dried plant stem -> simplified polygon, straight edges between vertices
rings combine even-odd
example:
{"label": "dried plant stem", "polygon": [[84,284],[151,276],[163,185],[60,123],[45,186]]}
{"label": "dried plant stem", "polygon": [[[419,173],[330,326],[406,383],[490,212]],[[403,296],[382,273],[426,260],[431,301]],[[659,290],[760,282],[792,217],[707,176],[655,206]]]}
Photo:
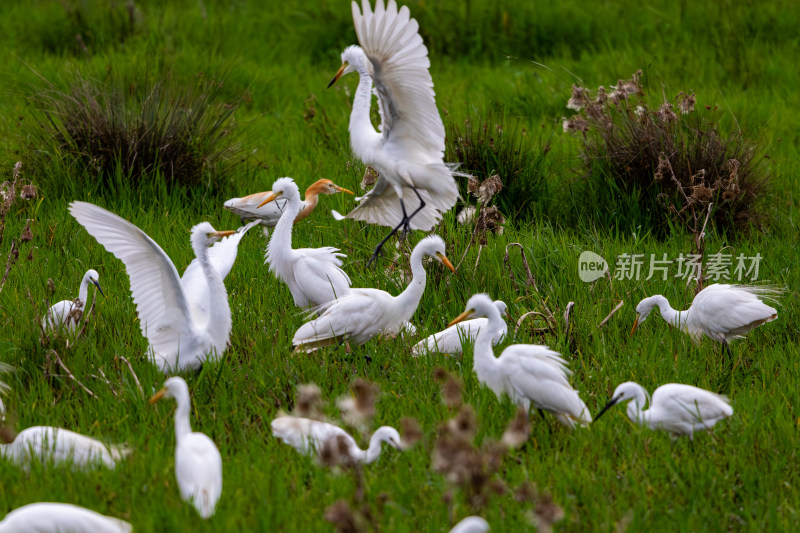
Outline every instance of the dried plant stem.
{"label": "dried plant stem", "polygon": [[551,324],[548,316],[542,313],[534,311],[531,311],[524,314],[518,319],[514,332],[514,337],[516,337],[522,323],[527,317],[532,316],[538,316],[542,318],[548,326],[545,328],[536,328],[532,331],[537,332],[553,332],[554,328]]}
{"label": "dried plant stem", "polygon": [[0,280],[0,291],[1,293],[9,275],[10,271],[16,263],[19,256],[19,252],[16,244],[16,240],[12,239],[11,247],[9,251],[8,256],[6,263],[5,270],[2,280]]}
{"label": "dried plant stem", "polygon": [[136,385],[142,397],[145,397],[145,395],[141,384],[128,359],[122,355],[117,355],[116,358],[121,359],[127,366],[132,375]]}
{"label": "dried plant stem", "polygon": [[509,268],[509,276],[511,280],[516,282],[516,279],[509,265],[509,251],[510,247],[515,246],[519,247],[524,268],[527,276],[526,283],[527,286],[532,286],[536,292],[539,292],[534,276],[533,276],[527,260],[524,248],[521,244],[516,242],[514,243],[510,243],[506,246],[506,250],[503,261],[505,266]]}
{"label": "dried plant stem", "polygon": [[51,349],[49,352],[54,358],[56,362],[66,374],[69,378],[79,385],[88,395],[94,398],[98,398],[95,394],[79,380],[75,376],[64,363],[59,355],[56,351]]}
{"label": "dried plant stem", "polygon": [[624,304],[624,300],[621,300],[617,305],[603,320],[598,326],[598,330],[599,329],[605,326],[611,318],[618,310],[622,308]]}

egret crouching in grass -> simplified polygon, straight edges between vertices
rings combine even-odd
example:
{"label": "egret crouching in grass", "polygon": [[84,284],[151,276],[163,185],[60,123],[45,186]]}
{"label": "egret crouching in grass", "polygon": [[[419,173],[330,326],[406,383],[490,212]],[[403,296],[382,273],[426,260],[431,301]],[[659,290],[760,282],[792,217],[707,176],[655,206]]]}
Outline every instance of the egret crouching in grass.
{"label": "egret crouching in grass", "polygon": [[133,530],[132,525],[122,520],[106,516],[80,506],[62,503],[37,502],[29,504],[9,512],[0,523],[0,533],[128,533]]}
{"label": "egret crouching in grass", "polygon": [[[453,167],[444,163],[445,130],[436,105],[427,50],[419,33],[417,20],[410,18],[408,7],[398,8],[395,0],[390,0],[385,8],[383,0],[377,0],[374,13],[368,2],[364,0],[362,13],[354,1],[352,7],[354,25],[360,46],[350,46],[341,53],[342,65],[328,87],[348,73],[358,72],[360,79],[354,98],[349,127],[352,150],[358,158],[375,169],[380,174],[375,185],[346,217],[394,228],[377,246],[369,262],[376,258],[385,242],[401,228],[407,233],[410,229],[430,230],[455,203],[459,195]],[[374,85],[381,117],[380,133],[375,130],[369,117]]]}
{"label": "egret crouching in grass", "polygon": [[182,499],[193,504],[200,516],[205,519],[213,515],[222,491],[222,461],[220,453],[213,441],[203,433],[192,432],[189,417],[191,403],[187,383],[180,377],[173,377],[166,380],[163,388],[150,399],[151,405],[162,398],[174,398],[177,405],[174,419],[176,440],[175,457],[175,473]]}
{"label": "egret crouching in grass", "polygon": [[341,268],[341,257],[347,257],[334,247],[292,249],[292,229],[301,207],[298,187],[291,178],[279,178],[273,185],[272,194],[262,201],[266,204],[285,197],[284,211],[267,246],[266,261],[269,265],[270,271],[280,280],[287,284],[294,300],[295,305],[301,308],[314,307],[347,295],[350,290],[350,279]]}
{"label": "egret crouching in grass", "polygon": [[96,466],[102,466],[112,469],[130,453],[130,449],[123,445],[108,445],[98,440],[65,429],[48,426],[35,426],[27,428],[16,435],[14,441],[8,444],[0,444],[0,456],[16,464],[24,469],[28,469],[31,461],[36,460],[46,462],[52,462],[57,465],[68,465],[75,469],[81,469]]}
{"label": "egret crouching in grass", "polygon": [[[259,192],[242,198],[233,198],[224,203],[225,208],[240,217],[242,222],[253,220],[265,227],[271,228],[275,226],[285,210],[287,201],[283,199],[278,199],[273,203],[265,204],[264,200],[274,193],[272,191]],[[305,190],[305,199],[300,202],[301,208],[293,221],[297,222],[311,214],[317,205],[319,195],[333,195],[341,192],[353,195],[354,193],[335,184],[329,179],[320,179]]]}
{"label": "egret crouching in grass", "polygon": [[631,330],[631,336],[638,326],[646,319],[653,308],[658,306],[663,320],[689,334],[695,343],[699,343],[704,335],[722,344],[723,352],[727,350],[730,356],[729,341],[741,337],[754,328],[777,318],[777,311],[760,300],[759,296],[776,297],[781,291],[771,288],[740,285],[712,284],[697,293],[689,309],[682,311],[675,311],[664,296],[656,295],[643,299],[636,307],[637,317]]}
{"label": "egret crouching in grass", "polygon": [[465,311],[451,322],[450,326],[474,317],[488,317],[488,327],[480,329],[475,340],[473,368],[480,382],[490,388],[500,399],[505,392],[516,405],[528,410],[532,406],[540,410],[552,412],[562,424],[571,428],[578,424],[587,426],[592,420],[588,409],[575,390],[569,385],[567,363],[558,353],[540,345],[517,344],[507,347],[499,357],[495,358],[492,347],[493,333],[502,327],[503,321],[497,307],[487,294],[475,294],[468,300]]}
{"label": "egret crouching in grass", "polygon": [[402,449],[400,436],[397,430],[388,426],[381,427],[373,433],[367,449],[363,450],[359,447],[354,438],[338,426],[327,423],[305,418],[290,416],[281,416],[274,419],[271,424],[273,435],[303,454],[310,455],[315,453],[319,456],[322,451],[326,450],[339,457],[336,463],[361,463],[370,464],[377,460],[381,453],[383,441],[397,449]]}
{"label": "egret crouching in grass", "polygon": [[[197,296],[189,297],[173,263],[157,243],[136,226],[111,212],[87,202],[72,202],[69,211],[98,242],[124,263],[130,280],[131,290],[138,314],[142,333],[149,341],[148,353],[151,359],[164,373],[199,368],[208,357],[220,357],[225,351],[232,326],[232,319],[226,290],[221,275],[215,268],[209,256],[209,247],[224,237],[234,234],[234,231],[216,231],[207,221],[196,225],[191,229],[191,243],[207,286],[208,296],[200,299],[201,305],[207,305],[207,311],[203,312],[193,305]],[[235,256],[236,246],[226,251]]]}
{"label": "egret crouching in grass", "polygon": [[[488,326],[488,318],[482,317],[469,320],[464,320],[418,342],[412,349],[413,355],[419,355],[428,351],[435,351],[448,354],[462,354],[464,342],[474,342],[480,329]],[[506,322],[502,320],[502,327],[493,333],[492,344],[497,345],[505,338],[508,328]],[[493,302],[502,316],[509,317],[506,304],[499,300]]]}
{"label": "egret crouching in grass", "polygon": [[[62,328],[70,332],[74,332],[79,322],[88,300],[88,284],[91,283],[96,286],[100,293],[105,296],[99,283],[99,275],[96,270],[90,269],[85,274],[80,285],[78,298],[78,302],[71,300],[62,300],[51,306],[46,315],[42,321],[42,328],[56,331]],[[78,309],[76,309],[76,305],[79,301]],[[73,312],[78,310],[82,312]]]}
{"label": "egret crouching in grass", "polygon": [[422,261],[425,256],[432,257],[454,272],[454,268],[445,255],[445,243],[440,237],[433,235],[423,239],[415,246],[410,259],[412,279],[408,287],[397,297],[379,289],[359,288],[351,289],[349,295],[320,306],[321,316],[302,325],[294,335],[293,343],[299,351],[313,351],[320,347],[349,341],[360,345],[379,334],[396,335],[401,331],[412,317],[418,306],[426,285],[426,273]]}
{"label": "egret crouching in grass", "polygon": [[679,384],[666,384],[656,389],[653,394],[649,409],[645,410],[649,396],[643,387],[633,382],[626,382],[617,386],[611,399],[594,419],[599,419],[608,409],[620,402],[630,401],[627,407],[627,415],[631,421],[654,430],[668,431],[673,439],[685,435],[692,439],[694,432],[709,430],[719,421],[733,415],[733,409],[729,404],[728,398],[694,386]]}

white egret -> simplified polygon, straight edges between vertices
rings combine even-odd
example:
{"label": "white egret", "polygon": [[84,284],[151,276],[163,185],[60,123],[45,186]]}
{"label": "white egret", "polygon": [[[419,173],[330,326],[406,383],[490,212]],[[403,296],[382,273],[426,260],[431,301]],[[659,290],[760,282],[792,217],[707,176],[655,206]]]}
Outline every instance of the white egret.
{"label": "white egret", "polygon": [[[418,31],[418,22],[411,18],[407,7],[398,8],[394,0],[384,7],[383,0],[377,0],[373,13],[368,0],[364,0],[362,13],[354,1],[352,7],[354,24],[360,46],[349,46],[341,53],[342,65],[330,83],[330,88],[341,76],[356,71],[360,77],[353,104],[349,127],[352,150],[358,158],[375,169],[380,174],[375,185],[346,217],[393,228],[376,248],[371,260],[375,258],[386,241],[402,227],[406,232],[410,229],[430,230],[455,203],[460,194],[454,178],[454,167],[443,162],[445,143],[445,130],[436,105],[427,50]],[[380,132],[376,131],[369,118],[374,83],[381,119]]]}
{"label": "white egret", "polygon": [[[460,354],[463,350],[462,342],[474,342],[478,332],[483,327],[488,327],[488,318],[481,317],[462,321],[418,342],[411,350],[414,355],[437,351],[441,353],[452,354]],[[508,327],[505,321],[502,321],[502,327],[495,332],[491,344],[496,345],[502,342],[506,335]],[[494,303],[502,316],[509,317],[506,304],[497,299]]]}
{"label": "white egret", "polygon": [[481,517],[477,516],[470,516],[463,519],[452,528],[449,533],[485,533],[489,531],[490,527],[487,521]]}
{"label": "white egret", "polygon": [[586,426],[592,421],[589,410],[569,383],[567,363],[558,353],[540,345],[517,344],[507,347],[499,357],[495,358],[492,347],[493,332],[501,328],[503,322],[497,307],[487,294],[475,294],[468,300],[465,311],[450,323],[451,326],[469,318],[482,316],[488,318],[488,327],[479,329],[474,345],[474,356],[473,367],[479,381],[490,388],[500,398],[505,392],[515,404],[527,410],[532,406],[553,413],[561,423],[571,428],[577,423]]}
{"label": "white egret", "polygon": [[733,409],[729,404],[728,398],[703,389],[688,385],[674,383],[663,385],[654,391],[649,409],[645,410],[649,396],[643,387],[633,382],[626,382],[617,386],[611,399],[595,418],[596,421],[610,408],[619,402],[630,401],[627,407],[627,415],[631,421],[654,430],[660,429],[669,432],[673,439],[687,434],[692,440],[694,432],[709,430],[719,421],[733,415]]}
{"label": "white egret", "polygon": [[279,198],[285,198],[284,211],[277,224],[267,246],[266,261],[275,276],[287,284],[297,307],[314,307],[349,294],[351,280],[341,268],[342,262],[340,258],[346,256],[333,247],[293,249],[291,241],[293,224],[301,208],[298,186],[289,177],[277,179],[272,188],[272,193],[262,201],[267,204]]}
{"label": "white egret", "polygon": [[207,284],[209,311],[204,317],[191,302],[172,262],[158,244],[136,226],[111,212],[87,202],[72,202],[69,211],[100,244],[124,263],[130,279],[132,296],[137,307],[142,334],[149,340],[148,352],[152,361],[165,373],[187,369],[198,369],[208,357],[218,357],[225,351],[232,325],[231,313],[225,287],[220,275],[209,258],[209,246],[225,236],[232,235],[234,231],[216,231],[207,221],[196,225],[191,229],[191,243]]}
{"label": "white egret", "polygon": [[319,317],[302,325],[294,335],[293,343],[298,350],[311,351],[323,346],[349,341],[360,345],[379,334],[396,335],[404,328],[417,309],[426,285],[426,274],[422,261],[425,256],[432,257],[454,272],[456,271],[445,255],[445,243],[439,236],[432,235],[423,239],[415,246],[410,259],[412,278],[407,288],[398,297],[381,290],[368,288],[352,288],[349,295],[320,306],[321,313]]}
{"label": "white egret", "polygon": [[384,441],[396,449],[401,449],[401,438],[397,430],[388,426],[381,427],[374,432],[371,438],[367,449],[363,450],[359,447],[354,438],[338,426],[315,420],[287,415],[275,418],[271,424],[273,435],[303,454],[308,455],[317,454],[326,446],[335,447],[337,451],[345,453],[350,461],[355,462],[369,464],[377,460],[381,453],[381,446]]}
{"label": "white egret", "polygon": [[665,321],[690,335],[695,343],[699,343],[704,335],[715,341],[722,343],[723,349],[730,353],[729,341],[743,336],[753,328],[777,318],[777,311],[760,300],[759,296],[775,297],[781,292],[772,288],[740,285],[712,284],[697,293],[689,309],[682,311],[675,311],[664,296],[656,295],[643,299],[636,307],[637,316],[630,334],[646,319],[653,308],[658,307],[662,317]]}
{"label": "white egret", "polygon": [[[271,195],[273,191],[266,191],[259,193],[252,194],[242,198],[234,198],[224,202],[224,207],[241,218],[242,222],[249,220],[254,220],[258,223],[268,228],[275,227],[286,206],[286,200],[279,199],[273,203],[264,205],[263,201]],[[305,199],[301,201],[301,208],[295,219],[296,223],[309,215],[317,205],[319,195],[331,195],[341,192],[353,195],[354,193],[337,185],[328,179],[320,179],[306,189],[305,194]]]}
{"label": "white egret", "polygon": [[166,380],[163,388],[150,399],[150,405],[162,398],[174,398],[177,405],[174,419],[176,440],[175,457],[175,473],[182,499],[193,504],[201,518],[207,519],[213,515],[222,491],[222,460],[219,450],[209,437],[199,432],[192,432],[189,417],[191,403],[188,387],[183,378],[176,376]]}
{"label": "white egret", "polygon": [[0,523],[0,533],[128,533],[133,530],[132,525],[125,521],[115,518],[106,516],[80,506],[63,503],[37,502],[20,507],[9,512]]}
{"label": "white egret", "polygon": [[72,313],[77,303],[73,300],[62,300],[51,306],[46,315],[42,321],[42,328],[56,331],[62,329],[70,332],[74,332],[81,318],[83,312],[88,301],[88,286],[90,282],[105,296],[99,283],[99,275],[96,270],[90,269],[85,274],[80,285],[78,298],[80,313],[76,312]]}
{"label": "white egret", "polygon": [[23,468],[27,469],[32,460],[51,462],[56,465],[68,464],[75,469],[80,469],[95,466],[102,466],[112,469],[121,461],[130,454],[131,450],[123,445],[110,445],[95,439],[65,429],[48,426],[34,426],[25,429],[18,434],[12,443],[0,444],[0,456]]}

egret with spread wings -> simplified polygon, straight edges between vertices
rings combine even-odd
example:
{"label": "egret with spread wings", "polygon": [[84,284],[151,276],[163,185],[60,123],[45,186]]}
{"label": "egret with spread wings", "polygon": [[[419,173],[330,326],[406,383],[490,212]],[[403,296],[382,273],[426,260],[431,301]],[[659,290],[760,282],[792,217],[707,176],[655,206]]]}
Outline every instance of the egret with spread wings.
{"label": "egret with spread wings", "polygon": [[[455,203],[459,195],[454,176],[454,166],[444,163],[445,130],[436,105],[427,50],[418,31],[418,22],[411,18],[407,7],[398,8],[394,0],[384,6],[383,0],[378,0],[373,11],[368,0],[364,0],[362,12],[354,1],[352,7],[354,23],[360,46],[349,46],[342,54],[342,66],[329,85],[333,85],[341,76],[355,71],[361,76],[354,99],[349,128],[352,148],[356,156],[378,172],[379,177],[375,185],[346,217],[394,228],[376,247],[371,260],[375,259],[384,243],[401,228],[406,232],[411,229],[430,230]],[[381,117],[380,131],[376,131],[370,119],[373,84]]]}

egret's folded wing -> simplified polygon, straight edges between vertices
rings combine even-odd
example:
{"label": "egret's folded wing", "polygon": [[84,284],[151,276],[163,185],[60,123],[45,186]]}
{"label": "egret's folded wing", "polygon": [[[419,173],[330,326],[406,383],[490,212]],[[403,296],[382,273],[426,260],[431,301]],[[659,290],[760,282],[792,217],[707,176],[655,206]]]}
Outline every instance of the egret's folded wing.
{"label": "egret's folded wing", "polygon": [[702,420],[716,420],[733,414],[733,409],[730,405],[727,397],[693,386],[681,384],[669,384],[658,388],[653,392],[652,405],[658,405],[673,413],[680,413],[692,422],[698,422]]}
{"label": "egret's folded wing", "polygon": [[214,514],[215,508],[222,492],[222,465],[220,453],[212,440],[203,433],[190,433],[179,446],[175,459],[175,470],[182,495],[186,498],[192,498],[195,507],[203,518],[207,518]]}
{"label": "egret's folded wing", "polygon": [[178,274],[172,262],[162,249],[138,227],[113,213],[90,203],[76,201],[70,204],[70,212],[100,244],[124,263],[130,280],[132,296],[137,308],[142,332],[157,353],[169,353],[177,350],[180,335],[189,333],[192,327],[191,316]]}
{"label": "egret's folded wing", "polygon": [[445,130],[436,105],[432,79],[429,70],[428,52],[419,33],[417,20],[411,19],[408,8],[404,6],[398,10],[396,2],[391,0],[385,8],[382,0],[378,0],[373,13],[367,0],[363,0],[363,14],[355,2],[351,3],[354,23],[360,45],[372,63],[374,70],[373,77],[374,91],[378,98],[382,121],[381,129],[384,137],[402,137],[414,139],[424,150],[441,156],[444,151]]}
{"label": "egret's folded wing", "polygon": [[[313,249],[299,249],[294,252],[301,255],[300,259],[295,263],[294,272],[295,282],[304,293],[313,297],[315,301],[321,302],[342,297],[348,294],[351,281],[349,277],[341,268],[342,262],[340,258],[347,256],[334,247],[324,247]],[[323,295],[332,295],[335,297],[326,299]]]}

